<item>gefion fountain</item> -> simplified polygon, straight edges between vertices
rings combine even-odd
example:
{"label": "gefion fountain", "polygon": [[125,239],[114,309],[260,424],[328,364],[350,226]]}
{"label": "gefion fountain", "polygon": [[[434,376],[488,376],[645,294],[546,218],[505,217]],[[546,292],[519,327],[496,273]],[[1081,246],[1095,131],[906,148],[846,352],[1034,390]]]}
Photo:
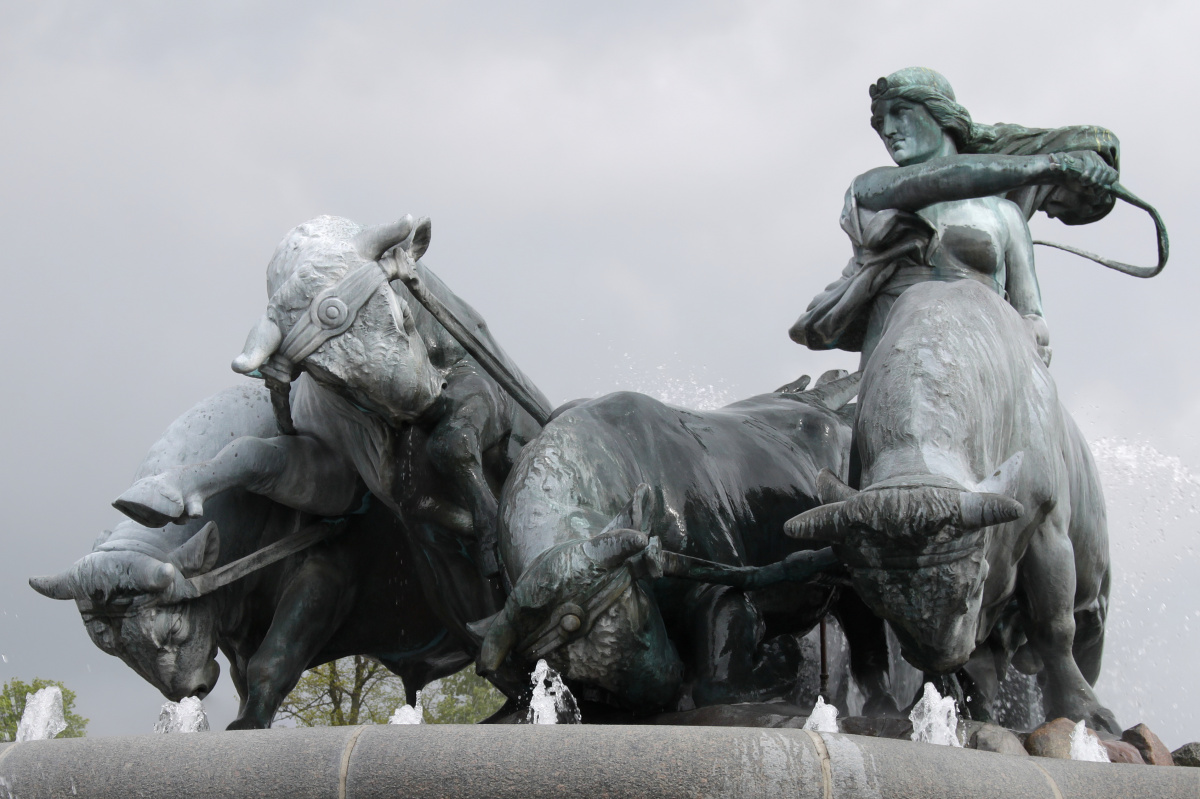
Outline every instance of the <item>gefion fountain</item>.
{"label": "gefion fountain", "polygon": [[[373,226],[322,216],[290,231],[267,266],[268,304],[232,367],[251,379],[196,404],[165,432],[115,506],[128,517],[66,572],[29,581],[44,596],[76,602],[92,641],[156,685],[168,700],[160,731],[185,733],[208,725],[196,701],[214,687],[218,647],[227,653],[243,703],[230,731],[0,744],[0,790],[11,796],[587,796],[1036,797],[1197,796],[1200,745],[1169,752],[1144,724],[1126,729],[1092,690],[1101,672],[1111,570],[1103,491],[1089,448],[1057,396],[1027,220],[1039,210],[1074,225],[1098,221],[1120,200],[1147,210],[1157,224],[1159,263],[1142,268],[1071,250],[1129,275],[1152,278],[1167,263],[1167,233],[1155,210],[1118,183],[1118,139],[1101,127],[1042,129],[975,123],[939,73],[910,67],[870,86],[872,122],[897,166],[862,173],[848,189],[841,224],[853,244],[853,258],[792,327],[791,338],[811,348],[861,352],[859,372],[827,372],[715,410],[686,410],[631,391],[554,407],[494,340],[481,317],[421,260],[432,240],[428,218]],[[370,654],[403,678],[409,691],[473,663],[509,700],[485,725],[427,726],[405,705],[389,725],[268,731],[280,703],[306,669],[346,654]]]}

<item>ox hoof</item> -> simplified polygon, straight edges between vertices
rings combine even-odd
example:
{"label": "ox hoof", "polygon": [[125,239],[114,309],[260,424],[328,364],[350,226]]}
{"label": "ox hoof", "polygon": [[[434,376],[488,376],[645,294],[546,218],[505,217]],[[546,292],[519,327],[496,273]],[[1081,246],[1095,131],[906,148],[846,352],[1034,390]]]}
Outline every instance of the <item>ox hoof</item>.
{"label": "ox hoof", "polygon": [[155,476],[140,480],[113,502],[114,507],[136,522],[150,528],[159,528],[186,518],[186,509],[181,493],[176,489]]}
{"label": "ox hoof", "polygon": [[265,729],[267,726],[251,718],[237,718],[226,727],[226,731],[241,730],[252,730]]}

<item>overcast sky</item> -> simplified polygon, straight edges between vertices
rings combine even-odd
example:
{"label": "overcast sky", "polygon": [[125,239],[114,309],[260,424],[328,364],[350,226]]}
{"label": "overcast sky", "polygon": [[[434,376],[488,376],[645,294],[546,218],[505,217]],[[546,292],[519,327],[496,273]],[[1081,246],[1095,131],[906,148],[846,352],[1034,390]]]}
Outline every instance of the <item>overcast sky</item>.
{"label": "overcast sky", "polygon": [[[904,65],[942,70],[977,120],[1049,127],[1088,123],[1109,126],[1122,141],[1122,183],[1159,207],[1173,234],[1173,261],[1161,277],[1144,282],[1055,251],[1038,250],[1038,266],[1060,392],[1090,438],[1124,437],[1176,458],[1185,475],[1200,470],[1200,378],[1196,371],[1198,166],[1191,138],[1199,128],[1197,15],[1194,2],[989,3],[609,2],[605,3],[27,2],[0,0],[0,236],[5,282],[0,327],[6,346],[0,407],[0,491],[6,519],[0,563],[0,680],[53,676],[76,690],[94,735],[149,731],[162,698],[122,664],[91,646],[73,606],[35,596],[24,580],[69,566],[118,515],[109,507],[163,429],[193,403],[240,379],[227,366],[265,305],[264,266],[288,229],[321,213],[377,224],[411,212],[434,220],[428,263],[488,319],[497,338],[554,402],[630,387],[689,401],[743,397],[858,359],[845,353],[812,353],[789,342],[786,328],[845,264],[850,245],[836,223],[851,178],[888,161],[869,123],[867,84]],[[1154,261],[1152,226],[1141,212],[1120,208],[1100,224],[1074,229],[1039,219],[1034,234],[1142,263]],[[226,678],[208,704],[217,724],[232,718],[232,692]]]}

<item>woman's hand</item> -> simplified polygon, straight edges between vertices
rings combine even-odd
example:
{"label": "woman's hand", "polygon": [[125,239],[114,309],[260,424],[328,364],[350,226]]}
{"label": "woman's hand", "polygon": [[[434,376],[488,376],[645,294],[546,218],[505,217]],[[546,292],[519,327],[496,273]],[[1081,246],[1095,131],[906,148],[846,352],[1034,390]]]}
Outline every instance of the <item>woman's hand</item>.
{"label": "woman's hand", "polygon": [[1105,162],[1097,153],[1090,151],[1077,151],[1068,153],[1050,153],[1051,171],[1060,174],[1062,182],[1092,194],[1098,194],[1106,191],[1119,179],[1119,173]]}

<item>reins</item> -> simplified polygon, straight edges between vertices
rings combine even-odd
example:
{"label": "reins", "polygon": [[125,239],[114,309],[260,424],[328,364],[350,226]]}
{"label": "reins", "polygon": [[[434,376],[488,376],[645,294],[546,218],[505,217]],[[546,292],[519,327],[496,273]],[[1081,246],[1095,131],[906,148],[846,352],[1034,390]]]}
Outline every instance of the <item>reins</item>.
{"label": "reins", "polygon": [[1141,267],[1106,258],[1073,246],[1048,241],[1034,240],[1033,244],[1051,247],[1072,253],[1117,271],[1140,278],[1150,278],[1159,274],[1166,265],[1169,254],[1169,238],[1164,222],[1155,208],[1135,195],[1118,182],[1108,189],[1114,196],[1148,213],[1154,222],[1156,229],[1158,256],[1158,263],[1152,267]]}

